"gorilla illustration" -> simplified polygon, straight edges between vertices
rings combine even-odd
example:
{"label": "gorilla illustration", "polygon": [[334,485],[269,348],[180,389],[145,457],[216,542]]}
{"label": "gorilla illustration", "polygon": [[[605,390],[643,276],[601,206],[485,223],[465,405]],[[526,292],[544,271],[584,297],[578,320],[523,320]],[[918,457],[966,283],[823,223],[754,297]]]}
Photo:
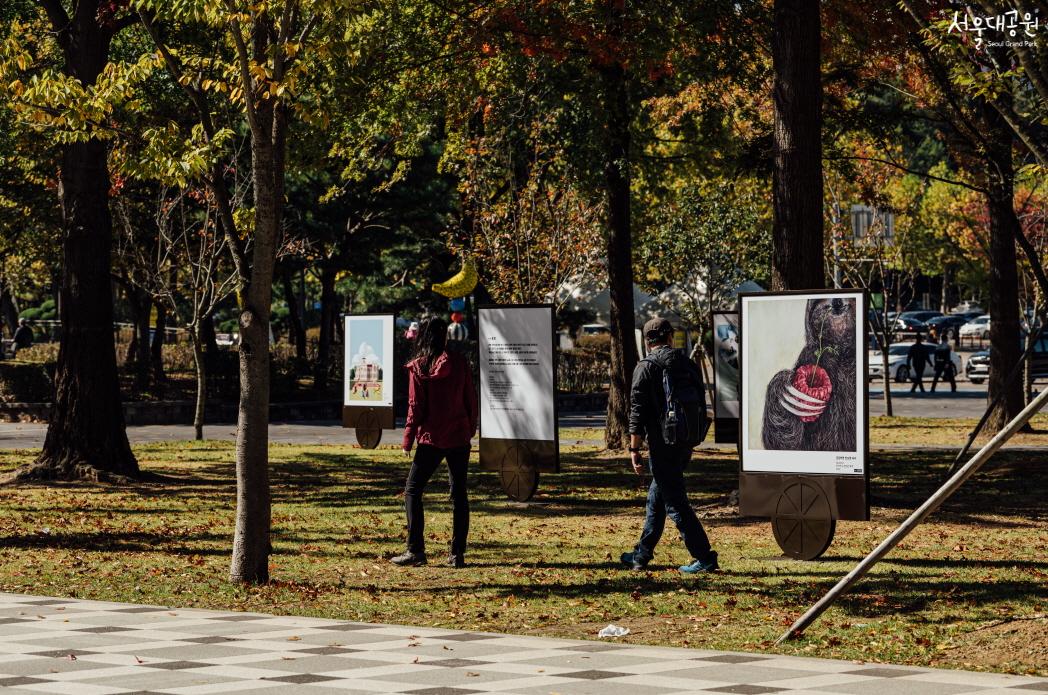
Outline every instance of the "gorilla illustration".
{"label": "gorilla illustration", "polygon": [[762,429],[763,446],[768,450],[849,451],[856,448],[855,400],[856,388],[856,349],[855,300],[838,298],[808,299],[805,320],[805,346],[792,369],[779,371],[770,381],[767,390]]}

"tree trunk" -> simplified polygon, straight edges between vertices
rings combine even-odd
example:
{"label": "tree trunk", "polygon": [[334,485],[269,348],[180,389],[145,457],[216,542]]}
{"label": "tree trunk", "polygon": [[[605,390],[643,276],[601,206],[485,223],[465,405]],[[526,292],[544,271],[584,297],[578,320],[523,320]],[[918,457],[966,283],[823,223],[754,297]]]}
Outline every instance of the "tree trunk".
{"label": "tree trunk", "polygon": [[285,299],[289,312],[289,326],[291,335],[294,341],[296,352],[296,358],[303,363],[307,361],[307,341],[301,304],[298,294],[294,291],[292,270],[285,265],[282,269],[281,275]]}
{"label": "tree trunk", "polygon": [[818,289],[825,287],[823,252],[823,191],[821,149],[821,125],[820,24],[819,3],[815,0],[775,0],[772,45],[774,73],[774,142],[772,287],[777,290]]}
{"label": "tree trunk", "polygon": [[111,219],[108,207],[109,183],[106,146],[100,140],[64,145],[60,175],[64,221],[64,266],[60,315],[63,328],[55,379],[55,391],[44,448],[32,472],[38,476],[52,478],[108,478],[113,476],[140,477],[139,467],[128,442],[120,396],[113,331],[113,300],[110,282]]}
{"label": "tree trunk", "polygon": [[206,360],[203,337],[200,328],[200,323],[189,326],[194,353],[194,360],[196,371],[196,397],[193,422],[195,439],[199,441],[204,439],[203,432],[207,394],[207,377]]}
{"label": "tree trunk", "polygon": [[7,327],[9,335],[13,337],[18,324],[18,310],[14,300],[14,296],[6,279],[3,279],[0,283],[0,323]]}
{"label": "tree trunk", "polygon": [[268,433],[270,378],[269,367],[269,323],[277,239],[280,232],[284,191],[284,154],[286,127],[282,105],[260,106],[259,114],[265,126],[252,134],[251,146],[255,215],[250,280],[244,292],[240,315],[240,396],[236,444],[237,506],[230,578],[233,582],[264,583],[269,581],[271,502],[268,472]]}
{"label": "tree trunk", "polygon": [[150,347],[150,362],[154,389],[159,393],[166,379],[163,363],[163,347],[166,341],[167,315],[167,305],[158,300],[155,304],[157,315],[155,330]]}
{"label": "tree trunk", "polygon": [[320,268],[321,294],[320,300],[321,304],[320,327],[317,352],[314,373],[314,390],[322,391],[327,388],[333,338],[333,330],[336,298],[335,289],[335,268],[329,263],[323,263]]}
{"label": "tree trunk", "polygon": [[[113,305],[110,252],[113,226],[107,201],[110,187],[106,144],[98,139],[62,144],[59,180],[63,222],[63,270],[58,302],[62,331],[49,424],[43,449],[34,466],[17,475],[53,478],[138,478],[141,472],[129,445],[121,405],[113,330]],[[48,15],[63,53],[63,71],[86,86],[94,85],[108,61],[111,32],[98,24],[98,0],[84,0],[74,5],[75,13],[67,17],[58,2],[48,8]]]}
{"label": "tree trunk", "polygon": [[217,342],[217,335],[215,329],[213,312],[201,317],[199,330],[201,337],[202,344],[206,354],[216,355],[219,349]]}
{"label": "tree trunk", "polygon": [[631,112],[625,69],[619,64],[603,71],[605,107],[607,115],[606,158],[604,165],[604,181],[608,210],[607,265],[610,300],[610,372],[605,441],[607,449],[622,449],[629,445],[628,418],[631,380],[638,360],[635,337],[630,199],[630,180]]}
{"label": "tree trunk", "polygon": [[1012,154],[1013,134],[993,107],[984,104],[983,109],[987,125],[988,157],[988,185],[987,200],[989,223],[990,276],[988,313],[992,318],[990,325],[990,366],[988,378],[988,398],[991,402],[999,395],[1003,395],[1001,403],[986,422],[991,431],[999,431],[1023,409],[1023,383],[1017,378],[1008,386],[1007,380],[1021,356],[1017,263],[1016,259],[1015,238],[1022,231],[1014,207],[1014,172]]}
{"label": "tree trunk", "polygon": [[134,348],[133,373],[134,377],[133,386],[135,393],[141,393],[147,391],[150,385],[150,368],[151,356],[150,333],[150,315],[153,302],[147,293],[134,289],[131,294],[132,300],[136,308],[134,319]]}

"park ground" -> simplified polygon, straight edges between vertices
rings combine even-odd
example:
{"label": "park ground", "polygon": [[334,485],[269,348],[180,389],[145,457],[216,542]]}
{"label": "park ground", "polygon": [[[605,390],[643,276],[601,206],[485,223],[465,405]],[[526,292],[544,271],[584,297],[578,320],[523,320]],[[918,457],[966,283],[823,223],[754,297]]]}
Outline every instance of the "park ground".
{"label": "park ground", "polygon": [[[467,568],[455,571],[440,564],[451,524],[444,480],[436,480],[428,496],[429,567],[403,569],[385,561],[404,546],[403,488],[408,466],[403,453],[391,447],[368,451],[346,445],[274,444],[272,450],[274,549],[271,584],[260,587],[231,586],[226,580],[235,498],[232,444],[228,442],[158,442],[135,447],[149,481],[125,487],[62,483],[0,488],[0,591],[167,605],[216,608],[572,638],[594,638],[598,629],[611,622],[631,628],[626,642],[790,654],[1048,676],[1048,520],[1043,495],[1048,479],[1041,451],[1026,448],[1002,452],[799,640],[776,648],[772,642],[786,627],[936,488],[954,455],[944,449],[876,449],[876,444],[957,443],[971,420],[873,420],[872,522],[840,522],[835,541],[823,559],[811,563],[783,559],[766,520],[739,518],[729,496],[737,482],[737,460],[729,450],[701,450],[689,472],[693,500],[721,556],[723,571],[712,576],[682,577],[675,568],[688,558],[675,533],[668,532],[650,572],[632,573],[618,567],[617,556],[632,545],[640,526],[644,493],[623,459],[571,441],[591,438],[588,429],[562,431],[562,473],[543,476],[534,502],[522,505],[505,499],[495,475],[473,469],[471,489],[473,517]],[[0,475],[31,459],[33,451],[0,451]],[[1025,446],[1048,444],[1044,434],[1023,435]],[[1048,431],[1048,417],[1037,416],[1035,429]]]}

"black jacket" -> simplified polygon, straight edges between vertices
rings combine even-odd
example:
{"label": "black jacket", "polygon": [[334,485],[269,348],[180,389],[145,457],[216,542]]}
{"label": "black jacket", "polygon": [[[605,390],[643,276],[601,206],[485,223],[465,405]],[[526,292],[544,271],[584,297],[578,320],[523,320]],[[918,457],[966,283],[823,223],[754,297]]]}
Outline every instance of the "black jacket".
{"label": "black jacket", "polygon": [[693,361],[687,358],[682,350],[660,346],[639,363],[634,371],[631,389],[629,427],[630,434],[646,435],[650,445],[662,443],[661,423],[665,408],[665,395],[662,380],[663,369],[669,369],[672,381],[676,384],[691,381],[697,386],[701,399],[700,408],[705,412],[705,388],[702,374]]}

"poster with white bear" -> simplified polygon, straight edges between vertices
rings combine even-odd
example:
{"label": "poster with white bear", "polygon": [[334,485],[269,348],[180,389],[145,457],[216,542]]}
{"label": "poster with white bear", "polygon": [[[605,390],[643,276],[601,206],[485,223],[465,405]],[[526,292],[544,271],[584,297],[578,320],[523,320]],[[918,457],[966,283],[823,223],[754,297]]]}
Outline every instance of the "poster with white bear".
{"label": "poster with white bear", "polygon": [[393,390],[391,380],[393,363],[394,321],[392,315],[353,315],[345,317],[345,375],[344,384],[345,388],[344,403],[377,406],[392,406]]}
{"label": "poster with white bear", "polygon": [[844,291],[763,293],[740,296],[741,350],[741,438],[743,471],[806,474],[865,475],[867,423],[865,325],[866,303],[863,291]]}

